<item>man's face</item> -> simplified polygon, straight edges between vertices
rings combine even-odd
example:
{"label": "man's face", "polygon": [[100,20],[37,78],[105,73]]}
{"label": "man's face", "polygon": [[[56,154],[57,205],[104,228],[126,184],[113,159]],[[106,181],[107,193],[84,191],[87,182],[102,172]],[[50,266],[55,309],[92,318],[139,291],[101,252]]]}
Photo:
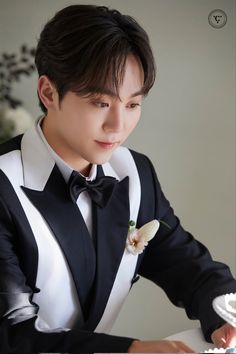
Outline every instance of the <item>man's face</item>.
{"label": "man's face", "polygon": [[86,169],[90,163],[99,164],[103,164],[109,160],[113,152],[119,145],[123,143],[136,126],[140,118],[141,110],[142,94],[140,94],[143,84],[143,71],[139,63],[131,54],[127,59],[126,64],[124,79],[119,91],[119,98],[105,93],[96,96],[88,97],[82,97],[70,91],[65,95],[60,104],[58,102],[53,108],[48,110],[48,114],[43,125],[43,130],[48,141],[57,153],[70,165],[75,169],[82,171]]}

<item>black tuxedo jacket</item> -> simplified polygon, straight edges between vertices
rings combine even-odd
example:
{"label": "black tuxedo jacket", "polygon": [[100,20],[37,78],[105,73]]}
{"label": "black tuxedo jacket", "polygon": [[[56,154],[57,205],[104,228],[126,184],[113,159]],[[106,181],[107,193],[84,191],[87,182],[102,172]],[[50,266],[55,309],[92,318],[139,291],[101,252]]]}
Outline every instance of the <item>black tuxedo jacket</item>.
{"label": "black tuxedo jacket", "polygon": [[[0,352],[22,353],[41,352],[126,352],[133,339],[109,335],[109,331],[130,288],[140,275],[152,281],[163,288],[170,300],[176,305],[185,308],[187,315],[191,318],[200,320],[204,335],[208,341],[213,330],[223,323],[212,309],[212,301],[216,296],[231,292],[236,292],[236,283],[226,265],[212,260],[208,250],[189,233],[184,230],[162,191],[151,162],[145,156],[125,148],[118,148],[109,162],[99,168],[100,173],[117,177],[119,182],[109,203],[103,210],[93,204],[93,217],[94,243],[90,238],[86,225],[78,208],[71,200],[65,180],[36,132],[35,127],[22,136],[17,137],[0,146]],[[129,220],[135,220],[138,228],[154,218],[165,221],[170,227],[161,224],[159,230],[141,255],[135,256],[127,252],[126,247]],[[89,269],[91,261],[96,262],[95,282],[89,310],[86,314],[83,305],[86,294],[84,285],[89,275]],[[83,316],[82,323],[78,318],[81,310]]]}

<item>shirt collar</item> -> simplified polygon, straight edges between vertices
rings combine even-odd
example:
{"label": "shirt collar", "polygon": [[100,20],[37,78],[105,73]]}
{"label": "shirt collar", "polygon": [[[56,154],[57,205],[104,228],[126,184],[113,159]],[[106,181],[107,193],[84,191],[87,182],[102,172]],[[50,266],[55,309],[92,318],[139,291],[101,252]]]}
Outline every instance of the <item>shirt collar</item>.
{"label": "shirt collar", "polygon": [[[37,132],[39,135],[41,139],[47,148],[49,152],[49,153],[55,162],[59,169],[66,182],[67,183],[73,171],[73,168],[64,161],[52,148],[47,141],[45,137],[41,128],[41,124],[44,118],[45,117],[41,117],[38,121],[36,128]],[[87,180],[93,180],[96,178],[97,174],[97,165],[93,164],[90,170],[89,176],[88,177],[84,176]]]}

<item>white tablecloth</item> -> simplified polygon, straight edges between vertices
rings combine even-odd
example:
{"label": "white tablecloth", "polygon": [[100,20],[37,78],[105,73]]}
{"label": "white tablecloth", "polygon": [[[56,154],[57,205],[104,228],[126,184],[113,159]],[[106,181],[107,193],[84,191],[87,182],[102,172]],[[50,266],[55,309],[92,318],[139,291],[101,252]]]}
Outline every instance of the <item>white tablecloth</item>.
{"label": "white tablecloth", "polygon": [[200,328],[196,328],[198,329],[192,329],[177,333],[167,337],[166,340],[179,340],[185,343],[186,344],[196,352],[202,352],[211,348],[214,348],[214,344],[206,342],[203,336],[202,332]]}

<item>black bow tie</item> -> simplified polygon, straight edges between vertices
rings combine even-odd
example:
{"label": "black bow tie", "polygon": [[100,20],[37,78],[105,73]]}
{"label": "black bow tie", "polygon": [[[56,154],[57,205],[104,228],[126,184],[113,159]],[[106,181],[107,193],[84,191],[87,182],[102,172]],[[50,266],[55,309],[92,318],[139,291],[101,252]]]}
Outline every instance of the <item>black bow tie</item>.
{"label": "black bow tie", "polygon": [[94,181],[89,181],[79,173],[74,170],[71,175],[68,183],[70,195],[75,204],[80,193],[84,191],[87,191],[94,202],[102,208],[106,206],[110,199],[113,193],[115,187],[118,182],[117,178],[107,176],[97,177]]}

